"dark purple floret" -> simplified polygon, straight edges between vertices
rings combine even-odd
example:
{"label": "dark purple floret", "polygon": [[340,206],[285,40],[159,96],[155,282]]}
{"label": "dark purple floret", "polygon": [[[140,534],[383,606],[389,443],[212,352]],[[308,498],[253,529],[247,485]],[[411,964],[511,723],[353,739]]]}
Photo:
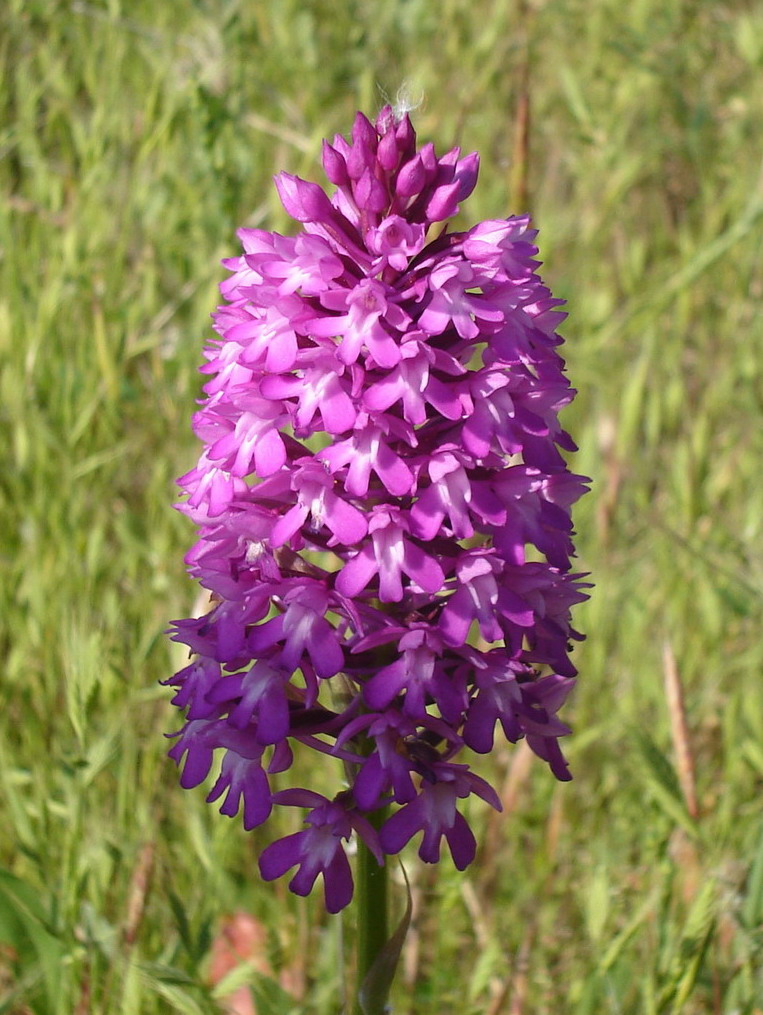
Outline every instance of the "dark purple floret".
{"label": "dark purple floret", "polygon": [[[251,228],[239,231],[244,253],[223,262],[229,271],[202,369],[205,397],[192,422],[203,447],[197,466],[178,480],[185,496],[180,508],[198,527],[198,540],[186,557],[189,571],[212,594],[206,616],[175,621],[172,639],[189,647],[192,661],[168,681],[188,719],[170,752],[188,789],[218,773],[207,798],[250,829],[263,824],[278,805],[305,809],[304,828],[266,847],[259,862],[268,881],[296,868],[289,887],[304,896],[322,876],[327,909],[335,913],[351,900],[354,882],[344,846],[356,834],[381,862],[420,834],[420,858],[436,863],[444,839],[459,870],[474,859],[475,838],[458,806],[473,793],[500,810],[497,793],[462,761],[464,748],[486,755],[500,736],[513,743],[523,738],[560,780],[571,777],[558,742],[570,729],[556,716],[575,681],[569,646],[581,637],[571,626],[571,607],[585,598],[583,577],[570,572],[574,549],[570,507],[586,490],[586,479],[569,471],[562,453],[576,448],[557,417],[575,395],[565,376],[556,329],[565,315],[538,275],[536,235],[527,216],[483,222],[461,233],[446,226],[476,185],[479,159],[454,149],[440,158],[430,143],[418,149],[411,121],[385,106],[374,124],[358,112],[349,137],[323,143],[323,166],[335,192],[282,172],[275,180],[285,210],[301,227],[293,237]],[[324,754],[348,780],[332,800],[309,789],[278,789],[296,746]],[[390,813],[377,833],[368,816],[386,806]]]}

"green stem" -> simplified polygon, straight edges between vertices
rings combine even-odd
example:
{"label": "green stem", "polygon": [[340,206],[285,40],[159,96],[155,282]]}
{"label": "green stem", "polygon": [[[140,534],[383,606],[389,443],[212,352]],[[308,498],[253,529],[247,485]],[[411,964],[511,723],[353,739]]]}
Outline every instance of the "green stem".
{"label": "green stem", "polygon": [[[367,975],[389,938],[388,919],[387,866],[379,866],[378,861],[362,840],[358,839],[356,890],[357,934],[357,988],[354,1015],[366,1015],[360,1003],[360,989]],[[369,816],[374,827],[378,829],[386,818],[386,807]]]}

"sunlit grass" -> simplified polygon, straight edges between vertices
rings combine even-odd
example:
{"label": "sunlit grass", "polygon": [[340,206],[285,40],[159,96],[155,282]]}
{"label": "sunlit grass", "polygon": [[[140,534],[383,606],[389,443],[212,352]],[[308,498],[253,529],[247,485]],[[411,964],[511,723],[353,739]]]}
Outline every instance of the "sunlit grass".
{"label": "sunlit grass", "polygon": [[[581,447],[573,466],[595,482],[576,514],[581,569],[593,571],[597,590],[575,619],[589,639],[576,651],[581,683],[567,715],[576,730],[568,749],[576,780],[563,786],[513,748],[486,763],[510,806],[498,825],[477,806],[472,817],[483,828],[481,861],[464,874],[408,863],[418,907],[395,1004],[418,1015],[757,1012],[763,996],[762,695],[763,498],[760,483],[763,335],[762,14],[747,3],[567,0],[514,3],[454,0],[175,3],[11,1],[0,12],[0,186],[0,505],[2,512],[0,640],[5,661],[0,759],[4,813],[0,851],[0,1010],[40,1015],[217,1011],[209,976],[211,946],[224,918],[245,909],[266,926],[272,980],[256,975],[258,1014],[338,1011],[340,934],[314,901],[258,881],[255,856],[270,832],[247,833],[179,786],[162,737],[178,721],[159,682],[181,663],[162,633],[171,618],[189,613],[197,593],[182,571],[191,527],[171,509],[174,477],[191,468],[196,450],[188,422],[201,386],[195,371],[215,300],[220,258],[235,252],[239,224],[287,227],[270,179],[278,168],[317,179],[321,137],[347,130],[356,107],[372,112],[403,83],[423,100],[414,118],[422,139],[482,152],[481,182],[462,213],[470,220],[532,210],[550,286],[569,300],[566,357],[579,397],[564,419]],[[699,813],[691,815],[673,740],[664,680],[667,643],[683,683]],[[513,125],[523,62],[529,52],[528,208],[511,208]]]}

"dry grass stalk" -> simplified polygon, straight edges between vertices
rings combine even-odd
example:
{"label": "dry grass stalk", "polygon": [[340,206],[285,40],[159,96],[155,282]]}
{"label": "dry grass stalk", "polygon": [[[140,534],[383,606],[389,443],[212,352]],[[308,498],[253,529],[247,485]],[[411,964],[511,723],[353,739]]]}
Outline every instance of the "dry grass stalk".
{"label": "dry grass stalk", "polygon": [[689,815],[694,819],[698,819],[699,813],[696,789],[695,766],[690,743],[682,683],[671,644],[666,640],[663,647],[663,661],[664,683],[670,721],[677,773],[680,786]]}
{"label": "dry grass stalk", "polygon": [[471,881],[466,878],[461,882],[461,894],[470,917],[478,946],[482,950],[488,947],[491,937],[491,930],[485,917],[489,911],[479,899]]}
{"label": "dry grass stalk", "polygon": [[132,947],[137,937],[145,910],[147,897],[154,865],[155,851],[155,844],[152,840],[141,846],[131,880],[123,931],[123,940],[128,949]]}
{"label": "dry grass stalk", "polygon": [[[412,1005],[416,986],[420,977],[426,976],[428,970],[434,967],[431,953],[435,944],[437,933],[434,923],[436,916],[431,901],[436,892],[436,886],[439,872],[436,865],[419,865],[414,868],[409,876],[412,904],[412,917],[403,952],[403,979],[409,991]],[[415,1008],[411,1007],[410,1012],[414,1015]]]}
{"label": "dry grass stalk", "polygon": [[[535,928],[530,924],[526,932],[518,952],[511,982],[511,996],[507,1011],[508,1015],[525,1015],[525,1007],[527,999],[529,984],[529,975],[530,957]],[[497,1009],[495,1013],[491,1011],[489,1015],[498,1015]]]}
{"label": "dry grass stalk", "polygon": [[524,50],[518,72],[517,96],[512,147],[511,167],[509,184],[510,214],[522,214],[530,211],[529,174],[531,112],[530,91],[530,66],[531,62],[529,21],[530,13],[527,4],[522,0],[519,12],[519,21],[525,28]]}

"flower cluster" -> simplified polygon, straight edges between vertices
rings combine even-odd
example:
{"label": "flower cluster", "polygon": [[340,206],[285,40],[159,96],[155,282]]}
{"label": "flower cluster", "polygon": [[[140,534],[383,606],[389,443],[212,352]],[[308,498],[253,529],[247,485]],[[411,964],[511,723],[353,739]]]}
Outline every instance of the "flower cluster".
{"label": "flower cluster", "polygon": [[[214,315],[218,337],[206,351],[204,399],[193,426],[204,447],[197,467],[178,480],[187,497],[179,508],[199,526],[199,539],[186,558],[191,573],[213,596],[207,616],[175,621],[173,638],[189,647],[192,661],[169,681],[188,719],[170,751],[188,788],[206,780],[218,752],[219,775],[208,797],[250,829],[265,822],[275,804],[306,809],[304,829],[266,847],[259,862],[266,880],[297,867],[289,887],[305,895],[322,874],[327,908],[335,913],[349,902],[354,887],[344,845],[354,831],[382,863],[421,831],[420,858],[437,862],[443,837],[459,870],[475,857],[475,838],[457,805],[473,793],[500,809],[496,791],[456,757],[465,746],[483,755],[492,749],[497,726],[512,743],[524,738],[560,780],[570,777],[557,740],[569,731],[556,715],[572,685],[570,606],[585,598],[580,576],[569,573],[573,551],[570,506],[585,490],[585,479],[570,473],[559,450],[575,450],[556,415],[574,394],[565,377],[555,328],[565,315],[537,274],[535,235],[526,216],[484,222],[465,232],[448,232],[446,224],[476,185],[479,158],[453,150],[438,158],[431,143],[418,150],[410,120],[386,107],[373,124],[359,112],[350,137],[324,144],[323,163],[334,194],[283,172],[275,182],[286,212],[304,227],[295,237],[242,228],[243,255],[223,262],[232,274],[221,287],[225,303]],[[290,768],[295,743],[341,761],[348,781],[332,800],[310,789],[277,789],[274,777]],[[389,804],[389,815],[378,829],[368,816]]]}

